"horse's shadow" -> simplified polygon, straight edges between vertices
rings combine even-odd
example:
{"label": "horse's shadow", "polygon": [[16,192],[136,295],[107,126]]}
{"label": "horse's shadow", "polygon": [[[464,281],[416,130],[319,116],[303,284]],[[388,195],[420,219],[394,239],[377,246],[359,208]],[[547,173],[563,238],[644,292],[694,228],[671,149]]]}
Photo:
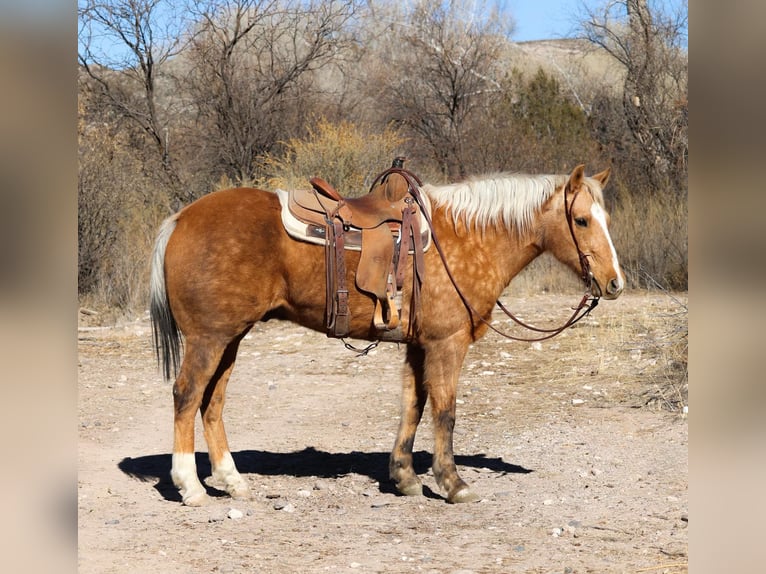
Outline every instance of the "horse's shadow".
{"label": "horse's shadow", "polygon": [[[257,474],[274,476],[283,475],[298,477],[336,478],[353,473],[367,476],[378,483],[381,493],[397,493],[388,476],[389,453],[379,452],[365,452],[331,453],[308,447],[300,451],[281,453],[253,450],[231,453],[238,469],[242,474]],[[123,472],[142,481],[157,481],[155,487],[166,500],[181,501],[180,495],[170,480],[171,454],[159,454],[134,458],[126,457],[117,465]],[[489,458],[482,454],[472,455],[455,455],[455,463],[462,467],[483,468],[503,474],[515,473],[525,474],[533,471],[523,467],[505,462],[500,458]],[[413,452],[413,464],[417,474],[423,474],[430,468],[431,455],[425,451]],[[199,475],[204,478],[212,473],[207,453],[197,452],[195,458]],[[223,492],[206,484],[210,496],[225,496]],[[424,485],[424,495],[434,498],[441,498]]]}

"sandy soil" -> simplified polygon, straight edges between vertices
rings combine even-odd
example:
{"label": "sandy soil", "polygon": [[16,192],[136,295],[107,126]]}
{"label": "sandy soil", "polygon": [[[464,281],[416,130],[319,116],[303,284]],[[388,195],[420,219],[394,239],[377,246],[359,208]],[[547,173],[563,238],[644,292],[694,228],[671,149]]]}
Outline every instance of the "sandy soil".
{"label": "sandy soil", "polygon": [[[491,333],[470,349],[461,378],[455,441],[456,462],[462,475],[483,499],[468,505],[447,504],[430,474],[431,430],[428,410],[416,440],[416,468],[425,484],[425,497],[396,496],[387,478],[387,462],[398,420],[399,377],[404,348],[384,343],[365,357],[358,357],[337,341],[286,322],[260,323],[243,343],[229,390],[225,418],[235,461],[251,487],[251,499],[235,502],[212,487],[213,503],[201,508],[184,507],[169,480],[172,421],[171,384],[161,379],[152,351],[148,318],[104,328],[83,314],[79,330],[78,559],[80,573],[388,572],[475,573],[679,573],[688,571],[688,424],[681,407],[686,404],[683,347],[686,295],[627,294],[617,301],[601,303],[590,318],[553,340],[535,344],[511,342]],[[521,317],[542,324],[545,318],[566,317],[576,295],[503,299]],[[204,440],[197,430],[198,467],[203,478],[210,474]],[[496,325],[507,326],[506,320],[496,315]]]}

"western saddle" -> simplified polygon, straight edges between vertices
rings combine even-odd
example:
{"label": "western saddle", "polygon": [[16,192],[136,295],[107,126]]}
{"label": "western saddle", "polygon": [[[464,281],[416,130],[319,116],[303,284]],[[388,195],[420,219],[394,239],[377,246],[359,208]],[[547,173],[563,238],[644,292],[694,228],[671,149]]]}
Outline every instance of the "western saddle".
{"label": "western saddle", "polygon": [[[283,204],[282,219],[289,234],[295,238],[325,245],[327,299],[326,326],[328,336],[342,338],[349,334],[348,289],[346,283],[345,249],[361,251],[355,277],[356,288],[375,296],[373,324],[380,340],[404,342],[411,339],[424,271],[423,255],[430,245],[431,237],[427,224],[430,205],[420,193],[421,182],[415,175],[403,168],[404,158],[397,157],[391,167],[377,176],[367,194],[359,198],[342,197],[329,183],[317,177],[311,179],[312,190],[277,191]],[[407,333],[403,333],[401,327],[401,295],[409,254],[413,260],[412,295]]]}

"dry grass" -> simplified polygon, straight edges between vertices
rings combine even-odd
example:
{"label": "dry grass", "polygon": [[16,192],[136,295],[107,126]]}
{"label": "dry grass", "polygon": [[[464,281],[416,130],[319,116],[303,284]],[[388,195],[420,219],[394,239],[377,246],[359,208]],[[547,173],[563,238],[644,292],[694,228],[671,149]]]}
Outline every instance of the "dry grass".
{"label": "dry grass", "polygon": [[[600,330],[600,341],[606,346],[614,350],[613,371],[631,395],[636,406],[660,409],[684,414],[688,403],[688,318],[687,295],[662,292],[635,295],[640,298],[637,307],[628,316],[624,316],[618,311],[607,315]],[[603,304],[619,306],[620,302]]]}
{"label": "dry grass", "polygon": [[685,414],[688,408],[688,305],[674,296],[668,294],[677,304],[677,309],[661,313],[652,337],[647,337],[639,347],[640,351],[657,359],[657,368],[650,371],[651,386],[642,395],[645,400],[645,405]]}
{"label": "dry grass", "polygon": [[[592,314],[570,329],[550,340],[536,343],[507,342],[498,335],[488,334],[489,345],[479,344],[473,348],[466,372],[470,375],[484,363],[509,368],[501,377],[510,386],[538,387],[544,396],[534,396],[524,408],[543,411],[551,410],[555,406],[576,399],[598,407],[622,406],[660,410],[684,415],[688,404],[687,343],[688,322],[687,295],[653,291],[649,292],[629,292],[616,301],[602,301]],[[569,295],[543,295],[521,296],[508,291],[502,301],[520,318],[536,326],[549,327],[562,324],[579,298],[575,290]],[[516,336],[528,337],[532,334],[519,328],[497,310],[493,317],[495,326]],[[508,355],[508,362],[498,362],[498,356]]]}
{"label": "dry grass", "polygon": [[639,288],[661,288],[675,290],[685,290],[688,284],[688,209],[686,197],[678,193],[638,194],[618,189],[618,201],[612,212],[611,233],[623,267],[628,275],[629,285]]}

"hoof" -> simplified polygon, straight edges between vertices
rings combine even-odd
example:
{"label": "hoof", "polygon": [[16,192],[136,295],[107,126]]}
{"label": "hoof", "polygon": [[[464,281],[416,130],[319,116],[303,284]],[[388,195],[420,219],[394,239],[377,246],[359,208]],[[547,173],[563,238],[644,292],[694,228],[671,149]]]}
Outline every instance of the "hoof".
{"label": "hoof", "polygon": [[210,499],[206,492],[203,491],[183,496],[182,503],[186,506],[195,507],[199,507],[204,506],[209,503]]}
{"label": "hoof", "polygon": [[217,481],[217,483],[231,498],[240,500],[249,498],[250,493],[248,483],[238,474],[233,477],[226,477]]}
{"label": "hoof", "polygon": [[245,485],[230,489],[228,492],[232,499],[239,500],[245,500],[250,498],[250,493],[249,488]]}
{"label": "hoof", "polygon": [[239,500],[248,499],[250,494],[248,483],[236,470],[230,468],[222,471],[213,472],[215,473],[205,481],[208,485],[226,492],[231,498]]}
{"label": "hoof", "polygon": [[462,503],[478,502],[481,498],[478,494],[474,493],[470,488],[466,487],[458,491],[448,497],[448,502],[453,504]]}
{"label": "hoof", "polygon": [[421,482],[414,482],[409,484],[397,484],[396,487],[399,493],[406,496],[422,496],[423,492],[423,488]]}

